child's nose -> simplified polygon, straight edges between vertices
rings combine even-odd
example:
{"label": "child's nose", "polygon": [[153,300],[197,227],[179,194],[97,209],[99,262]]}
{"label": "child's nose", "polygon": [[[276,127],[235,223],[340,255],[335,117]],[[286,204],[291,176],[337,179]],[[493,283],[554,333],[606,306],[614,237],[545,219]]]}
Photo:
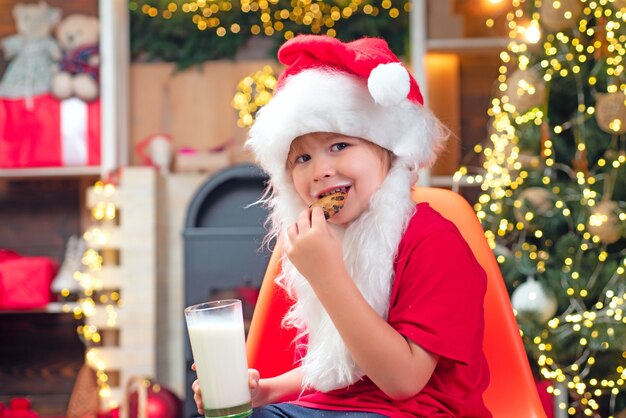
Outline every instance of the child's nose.
{"label": "child's nose", "polygon": [[313,169],[313,177],[315,181],[322,180],[320,179],[331,177],[335,172],[333,165],[327,159],[323,158],[318,158],[314,160]]}

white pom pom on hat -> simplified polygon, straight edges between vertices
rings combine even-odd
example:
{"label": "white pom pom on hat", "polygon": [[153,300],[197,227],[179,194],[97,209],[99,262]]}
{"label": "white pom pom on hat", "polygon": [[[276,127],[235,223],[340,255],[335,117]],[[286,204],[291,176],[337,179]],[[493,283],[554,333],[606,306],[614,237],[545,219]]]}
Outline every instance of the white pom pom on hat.
{"label": "white pom pom on hat", "polygon": [[410,75],[404,66],[399,63],[389,63],[387,64],[380,64],[372,70],[368,78],[368,90],[377,103],[384,106],[391,106],[399,104],[402,100],[407,98],[410,90]]}

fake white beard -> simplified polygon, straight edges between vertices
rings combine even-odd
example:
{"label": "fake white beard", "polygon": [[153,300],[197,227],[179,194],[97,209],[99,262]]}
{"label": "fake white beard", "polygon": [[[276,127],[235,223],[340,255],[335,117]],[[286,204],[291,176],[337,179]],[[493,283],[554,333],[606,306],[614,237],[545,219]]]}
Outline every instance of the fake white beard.
{"label": "fake white beard", "polygon": [[[414,211],[415,205],[410,196],[411,174],[405,166],[396,163],[390,171],[379,189],[371,198],[369,208],[346,229],[342,239],[343,257],[347,271],[370,306],[383,318],[387,318],[390,299],[390,292],[394,276],[393,264],[401,238]],[[295,303],[284,319],[283,325],[296,327],[298,331],[298,340],[305,335],[309,338],[306,352],[301,364],[303,375],[303,386],[307,388],[311,387],[324,392],[345,387],[361,379],[364,375],[363,371],[356,365],[334,325],[307,281],[287,259],[283,258],[283,274],[276,279],[277,283],[286,289],[289,294],[296,297]],[[280,213],[297,212],[278,205],[274,208]]]}

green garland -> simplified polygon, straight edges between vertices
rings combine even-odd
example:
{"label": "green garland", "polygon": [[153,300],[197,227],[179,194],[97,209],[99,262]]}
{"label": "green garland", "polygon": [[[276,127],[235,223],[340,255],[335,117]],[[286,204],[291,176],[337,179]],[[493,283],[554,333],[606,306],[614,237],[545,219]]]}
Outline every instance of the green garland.
{"label": "green garland", "polygon": [[[266,9],[262,10],[254,6],[262,2],[239,0],[232,1],[202,0],[184,2],[169,0],[133,0],[129,2],[132,58],[133,62],[174,62],[179,70],[211,60],[233,59],[245,44],[255,35],[271,39],[273,47],[267,50],[267,58],[273,58],[277,49],[285,40],[286,35],[317,33],[328,33],[346,42],[363,36],[385,38],[395,53],[401,56],[407,55],[408,39],[408,0],[368,0],[352,3],[348,0],[339,0],[327,2],[312,0],[278,0],[265,2]],[[344,10],[351,8],[348,14],[332,20],[325,19],[330,25],[302,22],[300,10]],[[274,26],[264,33],[263,26],[267,27],[267,16],[272,16]],[[215,27],[210,25],[214,22],[220,22]]]}

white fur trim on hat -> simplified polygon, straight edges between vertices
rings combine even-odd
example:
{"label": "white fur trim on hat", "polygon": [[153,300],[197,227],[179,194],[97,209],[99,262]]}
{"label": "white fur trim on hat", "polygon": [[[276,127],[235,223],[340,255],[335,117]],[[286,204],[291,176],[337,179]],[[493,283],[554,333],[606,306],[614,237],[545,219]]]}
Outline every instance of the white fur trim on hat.
{"label": "white fur trim on hat", "polygon": [[[247,144],[255,154],[260,165],[272,178],[274,184],[284,180],[286,163],[291,143],[296,137],[313,132],[331,132],[365,139],[390,151],[408,167],[427,166],[433,162],[446,137],[445,130],[433,114],[422,106],[405,98],[391,107],[378,104],[371,95],[364,79],[353,75],[324,68],[306,69],[287,78],[272,100],[259,111],[255,123],[251,129]],[[398,68],[391,67],[395,75]],[[383,70],[383,79],[388,77]]]}

